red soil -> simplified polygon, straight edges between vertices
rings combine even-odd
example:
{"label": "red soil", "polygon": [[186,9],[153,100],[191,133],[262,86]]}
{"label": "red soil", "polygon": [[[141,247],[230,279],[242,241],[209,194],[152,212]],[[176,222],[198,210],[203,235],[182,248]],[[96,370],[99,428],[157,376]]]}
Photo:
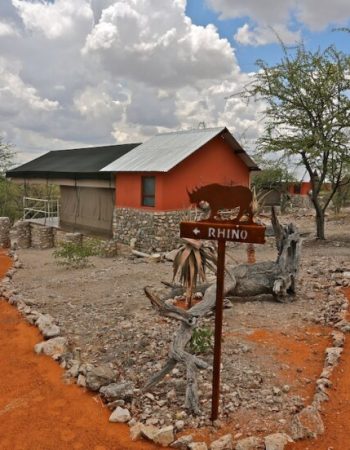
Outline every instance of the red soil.
{"label": "red soil", "polygon": [[[274,332],[266,330],[257,330],[252,334],[247,336],[246,339],[262,346],[263,353],[266,353],[266,346],[270,349],[272,361],[275,361],[274,367],[281,384],[291,384],[293,395],[298,395],[305,399],[306,403],[311,402],[314,392],[314,382],[319,376],[322,370],[324,362],[324,352],[325,348],[331,345],[331,341],[328,329],[320,326],[313,326],[287,334],[283,332]],[[255,347],[254,352],[259,355],[259,348]]]}
{"label": "red soil", "polygon": [[[318,439],[314,441],[303,441],[288,445],[285,450],[350,450],[350,356],[350,339],[347,337],[339,366],[335,370],[332,377],[333,386],[330,392],[330,400],[325,405],[321,414],[325,425],[325,433]],[[350,300],[350,288],[345,289],[345,294]]]}
{"label": "red soil", "polygon": [[[109,412],[101,403],[99,397],[87,393],[76,385],[65,385],[62,380],[63,370],[49,357],[35,355],[32,347],[43,339],[36,328],[25,323],[15,308],[0,300],[0,370],[1,374],[0,389],[0,450],[7,450],[136,450],[157,449],[157,447],[146,442],[131,442],[128,425],[112,424],[108,422]],[[11,265],[11,261],[4,252],[0,252],[0,277],[4,275]]]}

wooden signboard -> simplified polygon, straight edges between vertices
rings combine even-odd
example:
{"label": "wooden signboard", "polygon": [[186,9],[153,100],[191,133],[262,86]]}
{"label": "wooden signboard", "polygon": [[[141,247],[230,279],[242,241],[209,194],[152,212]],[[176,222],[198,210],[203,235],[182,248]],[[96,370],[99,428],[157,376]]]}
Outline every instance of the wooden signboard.
{"label": "wooden signboard", "polygon": [[265,227],[259,225],[253,224],[218,222],[182,222],[180,225],[180,236],[184,238],[200,239],[205,240],[219,240],[261,244],[265,243]]}
{"label": "wooden signboard", "polygon": [[[185,238],[208,240],[218,240],[217,280],[215,318],[214,352],[213,373],[212,411],[210,416],[213,421],[218,418],[220,387],[221,346],[222,336],[223,304],[225,265],[225,251],[226,241],[260,244],[265,244],[265,227],[261,225],[254,223],[253,219],[252,204],[252,193],[247,187],[241,186],[224,186],[216,184],[212,184],[196,189],[192,192],[188,192],[191,203],[196,203],[199,207],[202,202],[208,203],[211,211],[209,218],[202,221],[192,222],[184,222],[180,223],[180,237]],[[228,209],[231,208],[240,208],[236,218],[232,220],[222,220],[217,213],[222,209]],[[249,218],[245,221],[240,221],[245,214]]]}

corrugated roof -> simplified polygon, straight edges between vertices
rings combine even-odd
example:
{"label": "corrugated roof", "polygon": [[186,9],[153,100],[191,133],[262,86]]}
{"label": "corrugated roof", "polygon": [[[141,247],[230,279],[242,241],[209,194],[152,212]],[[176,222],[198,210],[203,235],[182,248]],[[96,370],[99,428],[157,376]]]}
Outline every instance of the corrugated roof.
{"label": "corrugated roof", "polygon": [[95,177],[99,178],[108,177],[108,173],[101,173],[100,170],[108,164],[123,156],[139,145],[133,144],[116,145],[96,147],[51,151],[27,163],[17,167],[11,170],[6,173],[7,177],[16,178],[22,177],[29,178],[56,178],[61,177],[76,178]]}
{"label": "corrugated roof", "polygon": [[241,147],[225,126],[215,128],[199,129],[158,134],[120,158],[101,169],[101,171],[116,172],[167,172],[215,137],[223,133],[223,136],[251,170],[259,170],[256,165]]}

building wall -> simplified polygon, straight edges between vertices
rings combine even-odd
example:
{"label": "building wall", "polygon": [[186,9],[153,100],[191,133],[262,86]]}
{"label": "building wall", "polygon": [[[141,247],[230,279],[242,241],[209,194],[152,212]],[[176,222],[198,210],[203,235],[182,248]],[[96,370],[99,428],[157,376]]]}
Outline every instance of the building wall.
{"label": "building wall", "polygon": [[[118,173],[116,179],[116,206],[120,208],[139,208],[146,211],[165,211],[182,210],[190,207],[187,191],[196,186],[213,183],[228,184],[232,183],[248,186],[250,173],[247,167],[239,157],[219,135],[167,173]],[[156,186],[155,207],[141,207],[141,179],[142,175],[156,176]]]}

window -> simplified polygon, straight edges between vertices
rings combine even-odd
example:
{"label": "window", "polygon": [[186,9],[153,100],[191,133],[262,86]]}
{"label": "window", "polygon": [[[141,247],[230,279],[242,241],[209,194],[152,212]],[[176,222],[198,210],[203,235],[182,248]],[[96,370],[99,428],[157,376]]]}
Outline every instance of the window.
{"label": "window", "polygon": [[155,206],[155,177],[151,176],[147,176],[149,177],[142,177],[142,206],[146,206],[153,207]]}

